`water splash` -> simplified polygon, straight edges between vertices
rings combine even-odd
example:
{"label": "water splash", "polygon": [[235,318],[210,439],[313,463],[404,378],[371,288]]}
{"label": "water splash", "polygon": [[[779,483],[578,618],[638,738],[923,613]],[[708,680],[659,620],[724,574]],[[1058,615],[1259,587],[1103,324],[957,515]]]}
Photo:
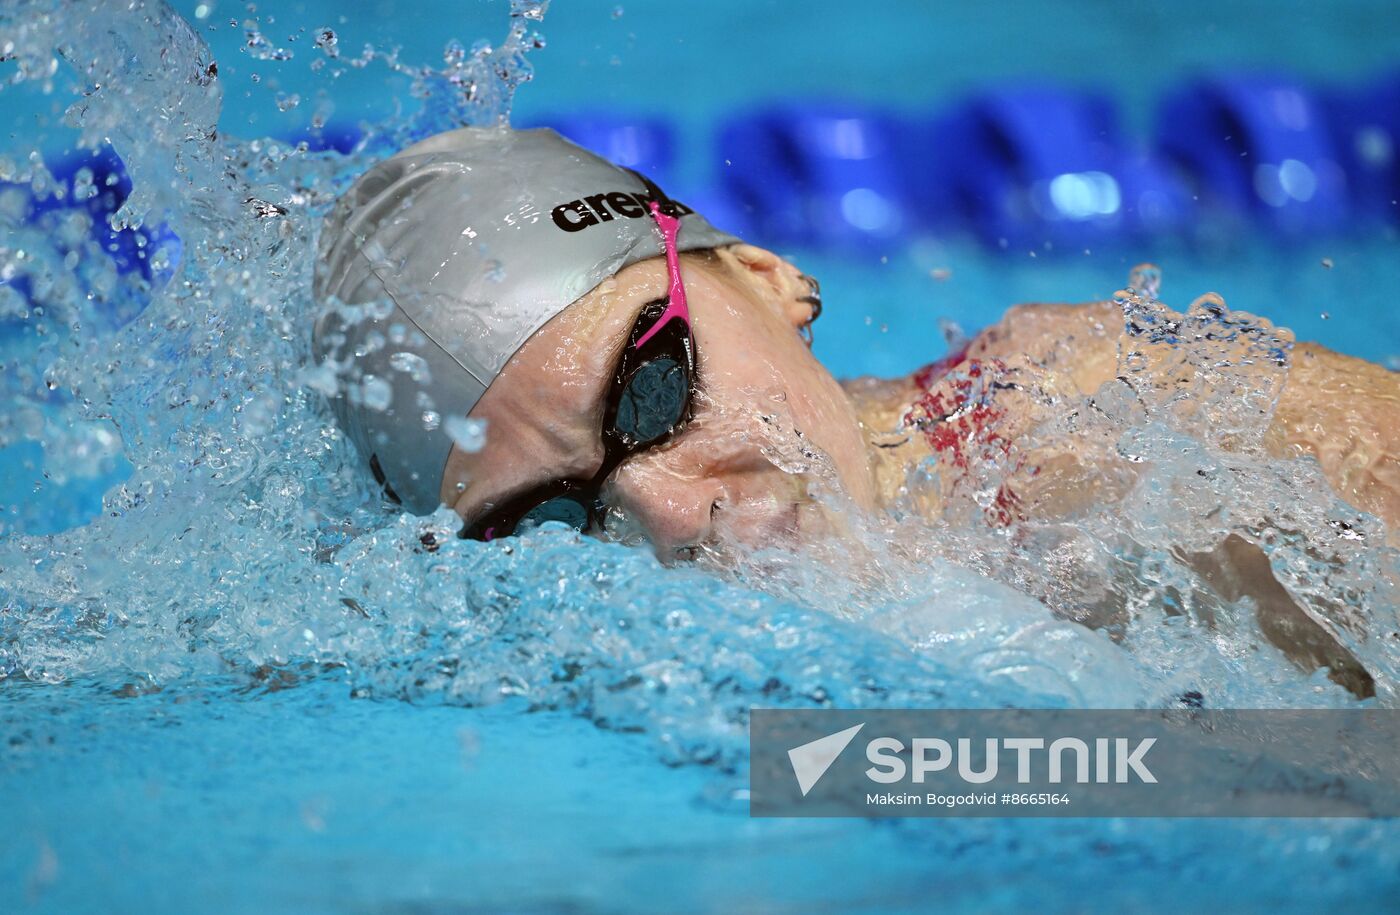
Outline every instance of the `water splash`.
{"label": "water splash", "polygon": [[[1180,314],[1159,301],[1160,281],[1137,275],[1116,301],[1122,329],[1115,380],[1086,397],[1067,382],[1068,363],[962,366],[931,390],[963,418],[980,408],[986,422],[958,441],[966,458],[956,480],[925,463],[907,479],[904,510],[882,519],[844,515],[850,536],[792,550],[735,551],[709,563],[664,567],[647,551],[546,527],[505,544],[459,541],[454,514],[414,519],[383,505],[321,403],[338,379],[309,360],[313,236],[335,197],[371,162],[438,129],[505,118],[545,5],[517,3],[505,43],[449,46],[443,67],[416,67],[372,48],[357,57],[319,29],[311,66],[331,84],[338,70],[375,67],[412,76],[420,108],[369,130],[344,154],[219,128],[218,69],[197,35],[161,4],[26,2],[0,8],[10,91],[41,91],[73,100],[66,119],[76,144],[111,141],[125,168],[100,155],[56,164],[27,149],[0,161],[0,468],[30,462],[42,487],[0,502],[0,691],[91,705],[109,731],[152,712],[122,698],[165,689],[171,709],[198,709],[319,679],[362,696],[466,706],[502,701],[569,710],[611,729],[646,732],[660,760],[707,765],[716,789],[701,802],[729,811],[745,760],[750,706],[1352,705],[1354,697],[1323,674],[1302,672],[1269,642],[1249,599],[1219,593],[1202,558],[1230,536],[1248,538],[1309,617],[1372,672],[1379,702],[1394,703],[1396,646],[1381,615],[1394,613],[1395,560],[1379,523],[1333,498],[1311,460],[1279,460],[1261,437],[1291,366],[1288,334],[1207,298]],[[1156,906],[1157,876],[1256,893],[1265,868],[1316,871],[1296,908],[1341,894],[1366,899],[1396,873],[1394,824],[1347,821],[1282,825],[1059,821],[1015,831],[996,821],[942,821],[935,830],[890,823],[900,844],[996,893],[1010,870],[1093,880],[1108,862],[1127,873],[1132,908]],[[710,417],[762,442],[770,460],[809,481],[813,497],[840,514],[826,462],[779,406],[763,416]],[[1039,517],[1017,507],[1068,493],[1060,514]],[[14,703],[20,714],[57,721],[40,703]],[[97,690],[51,690],[41,684],[86,679]],[[286,716],[286,706],[248,702],[260,714]],[[92,486],[104,493],[97,516],[87,511]],[[1011,398],[1031,420],[1012,427]],[[51,850],[36,875],[54,880]]]}
{"label": "water splash", "polygon": [[[1219,597],[1193,558],[1231,535],[1248,537],[1311,617],[1374,674],[1379,697],[1394,701],[1395,651],[1368,615],[1393,606],[1394,558],[1377,523],[1329,496],[1315,464],[1273,458],[1261,440],[1290,359],[1287,333],[1207,298],[1180,315],[1156,299],[1161,276],[1142,269],[1117,299],[1125,327],[1117,379],[1086,399],[1064,381],[1064,366],[988,365],[958,369],[941,392],[962,417],[983,411],[955,482],[921,466],[907,481],[907,510],[886,519],[846,518],[855,539],[819,542],[803,553],[771,549],[725,556],[723,565],[663,568],[648,552],[547,528],[505,545],[457,541],[455,515],[413,519],[384,507],[321,404],[336,377],[309,361],[311,254],[320,217],[369,162],[447,127],[503,122],[528,69],[545,3],[514,3],[508,37],[499,46],[448,44],[442,67],[417,67],[373,48],[352,59],[324,29],[317,34],[318,73],[376,65],[413,77],[418,110],[370,129],[349,154],[220,131],[218,67],[195,32],[161,3],[89,4],[83,17],[59,16],[57,4],[27,2],[2,15],[15,44],[16,82],[73,94],[65,121],[88,149],[110,140],[132,181],[105,228],[73,205],[70,231],[28,228],[43,201],[86,204],[106,193],[100,172],[59,177],[37,155],[4,165],[6,310],[21,328],[5,340],[3,444],[41,444],[51,480],[32,502],[11,510],[0,551],[0,676],[50,681],[90,677],[134,692],[212,675],[286,684],[328,669],[343,670],[358,694],[475,705],[514,695],[655,736],[665,758],[742,765],[750,705],[1166,705],[1194,692],[1213,705],[1350,704],[1342,687],[1296,670],[1262,635],[1247,601]],[[736,435],[760,434],[769,458],[824,493],[825,461],[779,411],[767,417],[734,417]],[[74,479],[113,480],[98,516],[53,533],[34,529]],[[1072,512],[1033,522],[1015,504],[1055,489],[1084,491]],[[116,271],[93,229],[127,238],[143,269]],[[1013,436],[997,406],[1017,397],[1034,421]],[[933,522],[915,507],[940,502]]]}
{"label": "water splash", "polygon": [[[955,473],[915,472],[904,495],[910,511],[899,536],[919,566],[942,558],[963,563],[1039,601],[1059,618],[1080,621],[1114,637],[1151,676],[1145,681],[1180,691],[1204,691],[1210,702],[1269,705],[1309,702],[1310,685],[1292,664],[1307,666],[1326,651],[1335,681],[1393,704],[1400,653],[1391,632],[1399,567],[1382,522],[1335,497],[1315,460],[1279,454],[1268,433],[1290,369],[1293,335],[1261,318],[1228,309],[1218,295],[1201,296],[1183,314],[1157,300],[1161,271],[1143,264],[1113,301],[1123,320],[1114,378],[1086,397],[1069,378],[1080,355],[1061,351],[1042,363],[966,363],[933,386],[929,395],[940,433],[956,444]],[[1290,647],[1291,662],[1282,662],[1279,627],[1315,634],[1311,648]],[[1271,585],[1248,596],[1220,571],[1230,564]],[[916,516],[933,504],[944,523],[925,533]],[[1322,648],[1332,640],[1346,651]]]}

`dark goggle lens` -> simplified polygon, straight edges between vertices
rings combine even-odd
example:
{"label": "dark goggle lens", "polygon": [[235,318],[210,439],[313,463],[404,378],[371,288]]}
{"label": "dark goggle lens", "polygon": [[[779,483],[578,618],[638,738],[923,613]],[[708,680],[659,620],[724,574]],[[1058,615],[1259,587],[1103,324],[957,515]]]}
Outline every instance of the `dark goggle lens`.
{"label": "dark goggle lens", "polygon": [[515,532],[519,533],[551,521],[561,522],[580,531],[586,531],[590,525],[589,509],[577,499],[567,496],[557,496],[543,502],[531,509],[522,516],[515,526]]}
{"label": "dark goggle lens", "polygon": [[615,420],[615,431],[632,444],[648,444],[668,434],[680,424],[684,414],[690,386],[689,374],[685,366],[670,358],[657,358],[645,363],[631,376],[621,394]]}

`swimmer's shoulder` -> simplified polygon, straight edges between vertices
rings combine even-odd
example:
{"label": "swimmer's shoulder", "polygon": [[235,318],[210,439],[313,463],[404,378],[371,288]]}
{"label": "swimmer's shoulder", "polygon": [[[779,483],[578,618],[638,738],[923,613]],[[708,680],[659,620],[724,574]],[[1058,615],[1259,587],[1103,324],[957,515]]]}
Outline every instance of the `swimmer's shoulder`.
{"label": "swimmer's shoulder", "polygon": [[882,429],[897,427],[899,419],[909,406],[924,391],[915,383],[916,373],[890,379],[868,376],[842,380],[840,383],[861,422],[869,428]]}
{"label": "swimmer's shoulder", "polygon": [[1299,452],[1315,457],[1332,488],[1346,501],[1382,518],[1391,527],[1390,542],[1400,547],[1400,436],[1400,375],[1372,362],[1335,352],[1316,343],[1302,342],[1294,345],[1287,377],[1277,403],[1269,436],[1269,448],[1280,454]]}
{"label": "swimmer's shoulder", "polygon": [[1334,351],[1320,344],[1301,340],[1294,346],[1291,356],[1291,377],[1297,381],[1331,393],[1364,393],[1390,400],[1400,399],[1400,374],[1373,362]]}
{"label": "swimmer's shoulder", "polygon": [[1117,340],[1123,329],[1121,310],[1111,300],[1082,303],[1029,303],[1012,306],[999,321],[979,332],[967,346],[935,360],[903,377],[888,379],[865,376],[841,382],[860,415],[874,416],[906,409],[950,371],[969,359],[1017,361],[1019,356],[1041,363],[1064,362],[1084,390],[1093,390],[1101,381],[1099,376],[1110,377],[1117,360]]}
{"label": "swimmer's shoulder", "polygon": [[968,349],[969,358],[1002,360],[1013,363],[1025,360],[1069,377],[1082,392],[1092,392],[1115,374],[1118,355],[1118,342],[1125,328],[1120,308],[1111,300],[1083,303],[1027,303],[1010,307],[1000,320],[977,335]]}
{"label": "swimmer's shoulder", "polygon": [[1393,485],[1400,489],[1400,476],[1395,469],[1400,458],[1400,374],[1364,359],[1339,353],[1313,342],[1298,342],[1292,350],[1288,373],[1276,406],[1273,431],[1277,441],[1285,441],[1316,453],[1347,452],[1369,442],[1368,451],[1389,467]]}
{"label": "swimmer's shoulder", "polygon": [[1123,329],[1122,311],[1114,301],[1093,301],[1082,303],[1025,303],[1011,306],[999,321],[982,331],[974,341],[971,355],[998,354],[1007,349],[1029,352],[1043,349],[1051,342],[1116,340]]}

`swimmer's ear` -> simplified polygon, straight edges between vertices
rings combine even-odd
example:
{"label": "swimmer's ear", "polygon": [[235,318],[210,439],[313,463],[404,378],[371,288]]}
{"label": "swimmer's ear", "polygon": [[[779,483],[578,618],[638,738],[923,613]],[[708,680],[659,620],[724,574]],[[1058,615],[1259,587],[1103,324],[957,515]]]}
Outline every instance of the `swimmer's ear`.
{"label": "swimmer's ear", "polygon": [[808,325],[813,317],[812,306],[802,298],[808,295],[810,288],[800,272],[791,264],[775,253],[755,246],[741,243],[722,249],[723,253],[731,258],[755,281],[772,293],[777,304],[781,306],[784,316],[795,328],[800,329]]}

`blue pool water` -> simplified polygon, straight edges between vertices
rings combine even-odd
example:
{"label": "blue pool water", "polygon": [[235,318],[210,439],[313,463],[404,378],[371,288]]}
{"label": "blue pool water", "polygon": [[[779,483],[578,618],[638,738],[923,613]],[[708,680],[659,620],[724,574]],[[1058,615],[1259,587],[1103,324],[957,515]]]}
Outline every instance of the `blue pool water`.
{"label": "blue pool water", "polygon": [[[418,535],[452,522],[386,514],[327,421],[306,356],[311,242],[321,213],[360,168],[419,133],[495,113],[492,100],[462,106],[435,72],[416,75],[428,114],[394,108],[415,78],[378,59],[333,81],[307,36],[332,24],[343,49],[402,43],[401,64],[438,67],[446,38],[499,40],[508,26],[503,4],[373,5],[350,14],[310,2],[256,12],[269,42],[296,51],[286,62],[252,57],[241,4],[179,4],[192,30],[154,5],[134,14],[113,8],[45,23],[40,2],[11,15],[29,77],[0,96],[34,133],[5,139],[7,181],[43,185],[28,153],[107,137],[127,161],[139,208],[181,240],[177,257],[148,230],[153,288],[103,268],[105,256],[57,231],[24,235],[15,198],[0,196],[6,266],[22,265],[44,307],[0,337],[4,406],[0,427],[0,904],[8,911],[432,912],[1082,910],[1388,911],[1400,887],[1400,827],[1389,821],[956,820],[899,822],[750,820],[746,809],[749,707],[1168,706],[1193,689],[1212,707],[1340,707],[1356,700],[1320,675],[1299,672],[1263,642],[1247,606],[1219,605],[1216,627],[1159,609],[1191,580],[1171,549],[1264,518],[1307,535],[1271,554],[1281,577],[1344,595],[1356,652],[1377,676],[1378,703],[1393,705],[1400,658],[1377,634],[1394,607],[1395,553],[1377,541],[1335,545],[1339,571],[1310,567],[1307,538],[1344,516],[1364,535],[1379,529],[1330,497],[1310,465],[1234,451],[1164,422],[1165,401],[1146,403],[1147,420],[1115,419],[1081,430],[1085,443],[1130,442],[1154,473],[1123,507],[1098,506],[1074,533],[1033,529],[1021,545],[969,524],[870,523],[867,561],[817,545],[809,556],[759,555],[735,569],[662,568],[646,550],[545,530],[509,545],[456,541],[428,554]],[[1284,61],[1309,80],[1358,80],[1399,59],[1374,6],[1135,6],[1107,23],[1101,7],[1024,4],[1004,20],[910,6],[853,18],[838,4],[795,18],[786,5],[558,4],[539,27],[549,39],[513,112],[522,121],[587,102],[671,113],[685,139],[679,179],[706,186],[706,127],[754,93],[834,92],[911,109],[950,97],[973,83],[1043,73],[1111,88],[1135,125],[1170,80],[1218,58],[1245,65]],[[958,231],[905,241],[885,252],[787,251],[823,281],[829,309],[817,328],[817,351],[838,374],[897,374],[943,353],[942,317],[976,329],[1016,301],[1108,298],[1142,259],[1165,266],[1164,298],[1178,307],[1207,290],[1340,349],[1380,361],[1400,351],[1393,228],[1371,224],[1352,232],[1284,241],[1262,231],[1222,248],[1175,239],[1082,253],[997,251]],[[290,133],[325,102],[370,137],[357,153],[305,153],[259,138]],[[1060,618],[1095,589],[1117,596],[1132,621],[1121,644]],[[1237,469],[1243,484],[1197,482],[1204,463]],[[222,114],[195,77],[218,59]],[[76,46],[41,92],[51,48]],[[63,125],[60,112],[94,83],[104,86]],[[1198,340],[1182,356],[1204,366],[1217,354]],[[641,78],[661,57],[676,85]],[[287,213],[259,219],[250,199],[280,204]]]}

